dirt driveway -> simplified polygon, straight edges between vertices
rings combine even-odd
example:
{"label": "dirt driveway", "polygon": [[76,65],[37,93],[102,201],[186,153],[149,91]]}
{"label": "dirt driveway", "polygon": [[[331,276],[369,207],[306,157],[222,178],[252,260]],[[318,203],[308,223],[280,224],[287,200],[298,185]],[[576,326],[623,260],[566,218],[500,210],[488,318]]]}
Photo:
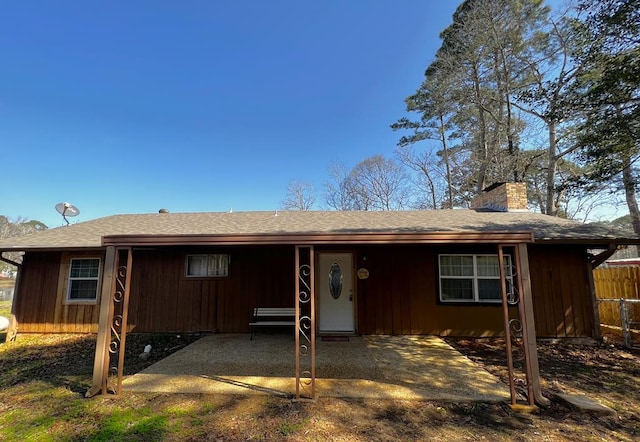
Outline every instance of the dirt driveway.
{"label": "dirt driveway", "polygon": [[[316,388],[318,397],[377,398],[470,401],[502,401],[510,398],[507,386],[439,338],[430,336],[366,336],[350,338],[348,342],[326,342],[318,339],[316,347]],[[290,335],[260,334],[252,342],[246,334],[207,336],[138,373],[125,379],[123,385],[127,391],[228,394],[269,394],[288,397],[295,393],[295,344]]]}

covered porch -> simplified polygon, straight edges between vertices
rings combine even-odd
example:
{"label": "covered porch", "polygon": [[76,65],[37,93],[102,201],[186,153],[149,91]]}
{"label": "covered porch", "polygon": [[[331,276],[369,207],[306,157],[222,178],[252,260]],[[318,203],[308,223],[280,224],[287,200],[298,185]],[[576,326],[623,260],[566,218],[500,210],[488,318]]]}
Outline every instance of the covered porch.
{"label": "covered porch", "polygon": [[[433,336],[353,336],[340,339],[316,339],[316,387],[318,395],[322,397],[472,401],[492,402],[509,400],[509,388],[495,377],[458,352],[440,338]],[[294,397],[296,389],[295,359],[291,357],[295,343],[290,333],[259,334],[253,341],[246,334],[226,334],[208,335],[137,374],[124,378],[123,390],[138,392],[267,395]]]}
{"label": "covered porch", "polygon": [[[261,369],[248,377],[264,377],[259,374],[272,371],[270,378],[278,378],[281,386],[255,384],[254,389],[262,389],[276,394],[289,395],[286,377],[294,375],[295,400],[314,400],[320,395],[337,395],[345,379],[383,383],[392,378],[390,398],[410,389],[409,397],[437,399],[447,389],[450,396],[464,400],[459,393],[477,391],[482,394],[483,389],[464,381],[471,378],[464,369],[453,376],[448,375],[454,366],[464,367],[468,364],[450,348],[447,355],[433,358],[423,349],[425,345],[431,351],[448,346],[442,340],[423,336],[411,343],[411,336],[351,337],[354,344],[360,343],[345,354],[332,355],[318,351],[318,344],[325,342],[316,338],[316,247],[328,246],[341,247],[368,244],[484,244],[497,252],[504,330],[506,337],[509,372],[513,373],[511,342],[512,333],[524,348],[528,404],[548,402],[540,393],[527,252],[527,244],[533,240],[530,232],[440,233],[431,233],[405,234],[370,233],[343,235],[302,235],[241,237],[215,236],[178,238],[184,244],[236,246],[246,244],[289,244],[295,247],[294,265],[295,273],[295,341],[288,345],[273,346],[265,352],[266,362],[281,361],[286,365]],[[126,342],[131,274],[134,263],[132,248],[144,246],[164,246],[176,244],[177,238],[166,237],[110,236],[102,239],[106,252],[93,384],[87,395],[122,391],[123,348]],[[217,369],[211,371],[197,369],[201,357],[209,358],[210,351],[204,348],[175,366],[186,375],[181,381],[172,380],[169,384],[195,385],[193,375],[201,382],[210,381],[209,385],[225,384],[248,389],[252,384],[243,378],[230,377]],[[236,366],[251,367],[257,364],[258,348],[244,353],[238,351],[239,346],[232,346],[217,354],[242,355]],[[349,371],[370,370],[370,376],[319,374],[323,363],[329,372],[337,373],[345,361],[351,362]],[[513,285],[507,289],[505,247],[514,254]],[[117,382],[111,384],[109,376],[109,353],[117,355]],[[513,374],[510,374],[510,394],[512,405],[517,401]],[[518,318],[511,318],[510,306],[514,306]],[[277,354],[272,351],[284,349],[285,353]],[[418,391],[427,385],[427,393]],[[163,373],[168,374],[177,370],[168,369]],[[327,379],[321,387],[319,379]],[[188,370],[191,365],[196,372]]]}

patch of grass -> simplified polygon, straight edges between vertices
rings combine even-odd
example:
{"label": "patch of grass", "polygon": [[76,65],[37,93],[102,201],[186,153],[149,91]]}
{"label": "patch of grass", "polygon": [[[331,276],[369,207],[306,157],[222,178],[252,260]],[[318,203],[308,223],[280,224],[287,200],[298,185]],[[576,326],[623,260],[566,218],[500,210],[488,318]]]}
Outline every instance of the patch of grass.
{"label": "patch of grass", "polygon": [[11,313],[11,309],[12,301],[2,300],[4,301],[0,301],[0,316],[5,316],[3,317],[9,318]]}
{"label": "patch of grass", "polygon": [[87,441],[100,442],[104,442],[121,441],[125,442],[132,441],[151,441],[160,440],[168,432],[167,419],[165,415],[155,415],[147,408],[142,409],[127,409],[117,411],[105,419],[103,421],[100,429],[86,438]]}
{"label": "patch of grass", "polygon": [[279,430],[281,434],[285,436],[292,435],[298,432],[302,429],[307,425],[309,420],[308,418],[304,418],[302,421],[296,422],[281,422],[279,426]]}
{"label": "patch of grass", "polygon": [[69,420],[68,413],[73,414],[78,406],[76,402],[77,396],[68,390],[61,388],[53,388],[45,383],[35,381],[32,385],[27,385],[22,388],[16,388],[7,390],[13,393],[11,397],[5,397],[4,393],[0,397],[0,404],[10,406],[10,411],[6,413],[0,413],[0,433],[8,440],[56,440],[54,436],[49,437],[51,430],[58,422]]}

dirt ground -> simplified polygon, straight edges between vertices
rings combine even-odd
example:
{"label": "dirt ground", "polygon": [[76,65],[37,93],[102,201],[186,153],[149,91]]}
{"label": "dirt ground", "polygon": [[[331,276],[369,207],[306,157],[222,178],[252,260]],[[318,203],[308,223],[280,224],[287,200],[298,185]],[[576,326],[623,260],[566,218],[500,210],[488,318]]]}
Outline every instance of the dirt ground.
{"label": "dirt ground", "polygon": [[[556,393],[584,394],[614,409],[617,414],[616,418],[585,414],[579,415],[554,400],[549,408],[542,408],[538,416],[542,418],[542,422],[558,422],[570,417],[583,425],[606,429],[602,436],[619,434],[622,440],[626,433],[636,440],[640,439],[640,349],[628,350],[622,347],[620,338],[615,335],[606,335],[603,343],[596,343],[579,345],[561,341],[546,341],[542,340],[538,342],[538,353],[543,393],[548,398],[553,399]],[[446,339],[451,345],[498,377],[504,382],[508,382],[508,373],[503,339]],[[516,350],[516,368],[521,368],[521,352]],[[524,387],[518,387],[519,392],[525,392]],[[522,379],[523,375],[520,369],[518,378]]]}
{"label": "dirt ground", "polygon": [[[561,391],[583,393],[615,409],[617,416],[601,416],[578,413],[554,401],[550,407],[531,414],[512,411],[507,403],[451,402],[321,398],[314,403],[293,402],[285,398],[223,395],[125,393],[119,399],[82,398],[90,382],[95,336],[45,335],[19,335],[16,342],[0,345],[0,440],[166,440],[171,441],[194,440],[232,441],[249,440],[369,441],[408,440],[572,440],[634,441],[640,439],[640,352],[623,349],[614,343],[591,346],[541,342],[539,346],[540,367],[545,395]],[[128,356],[125,365],[127,373],[134,373],[199,337],[195,336],[157,335],[130,335],[127,341]],[[446,339],[449,343],[505,381],[504,342],[497,340]],[[148,342],[155,350],[150,360],[142,361],[137,356]]]}

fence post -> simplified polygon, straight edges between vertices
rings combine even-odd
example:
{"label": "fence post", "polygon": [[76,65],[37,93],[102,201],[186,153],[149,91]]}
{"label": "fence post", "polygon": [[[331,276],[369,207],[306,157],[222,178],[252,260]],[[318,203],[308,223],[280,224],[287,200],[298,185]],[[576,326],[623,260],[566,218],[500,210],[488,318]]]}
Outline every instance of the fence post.
{"label": "fence post", "polygon": [[620,300],[620,311],[621,325],[623,337],[624,345],[627,348],[631,348],[631,336],[629,320],[628,313],[628,305],[622,297]]}

